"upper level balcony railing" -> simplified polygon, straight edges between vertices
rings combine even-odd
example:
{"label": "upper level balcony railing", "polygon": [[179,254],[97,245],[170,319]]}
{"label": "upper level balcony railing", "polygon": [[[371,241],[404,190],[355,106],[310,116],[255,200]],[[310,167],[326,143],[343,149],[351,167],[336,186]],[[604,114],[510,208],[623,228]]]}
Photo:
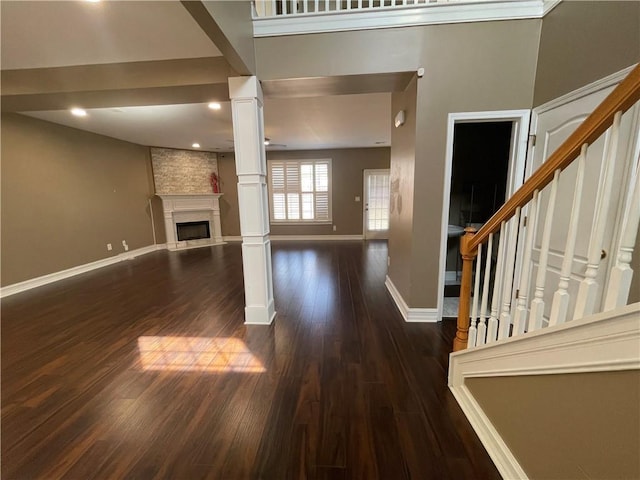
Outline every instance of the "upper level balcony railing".
{"label": "upper level balcony railing", "polygon": [[534,18],[541,18],[561,0],[254,0],[254,36],[286,35],[323,32],[449,23]]}

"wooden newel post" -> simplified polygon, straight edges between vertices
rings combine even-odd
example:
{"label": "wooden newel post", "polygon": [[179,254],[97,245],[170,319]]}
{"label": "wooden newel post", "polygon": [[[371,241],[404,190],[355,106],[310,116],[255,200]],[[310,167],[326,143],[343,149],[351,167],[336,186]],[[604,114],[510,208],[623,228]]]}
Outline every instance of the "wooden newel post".
{"label": "wooden newel post", "polygon": [[467,348],[468,333],[470,322],[470,305],[472,281],[473,265],[477,252],[477,248],[470,250],[469,245],[477,230],[472,227],[467,227],[464,234],[461,238],[461,243],[460,250],[463,261],[458,314],[457,323],[457,332],[453,344],[453,350],[457,351]]}

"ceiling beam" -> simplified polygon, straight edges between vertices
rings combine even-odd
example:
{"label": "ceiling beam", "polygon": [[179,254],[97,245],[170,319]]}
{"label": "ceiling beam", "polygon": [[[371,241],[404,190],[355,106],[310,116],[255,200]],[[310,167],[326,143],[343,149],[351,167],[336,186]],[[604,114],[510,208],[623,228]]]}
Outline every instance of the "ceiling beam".
{"label": "ceiling beam", "polygon": [[95,108],[116,106],[152,105],[207,102],[212,101],[228,101],[227,78],[238,75],[223,57],[202,58],[121,63],[33,69],[5,70],[1,72],[2,90],[2,111],[24,111],[66,109],[72,104],[88,108]]}

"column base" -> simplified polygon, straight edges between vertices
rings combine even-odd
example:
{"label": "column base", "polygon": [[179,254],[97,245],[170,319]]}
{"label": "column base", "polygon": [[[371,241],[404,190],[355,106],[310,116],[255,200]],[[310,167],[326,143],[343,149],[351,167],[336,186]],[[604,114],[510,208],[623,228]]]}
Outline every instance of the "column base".
{"label": "column base", "polygon": [[249,306],[245,307],[245,325],[270,325],[273,321],[276,314],[273,300],[272,299],[266,307],[260,306]]}

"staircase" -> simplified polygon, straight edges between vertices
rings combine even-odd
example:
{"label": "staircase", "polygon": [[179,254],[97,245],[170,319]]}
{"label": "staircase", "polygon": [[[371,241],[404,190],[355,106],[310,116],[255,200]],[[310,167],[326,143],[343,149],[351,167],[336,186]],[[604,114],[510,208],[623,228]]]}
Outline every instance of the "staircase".
{"label": "staircase", "polygon": [[[449,386],[504,478],[521,478],[579,478],[640,478],[640,400],[640,303],[628,304],[633,275],[631,262],[640,220],[640,162],[636,148],[623,182],[616,183],[614,172],[630,153],[620,146],[622,116],[640,102],[640,66],[636,66],[602,103],[601,103],[479,231],[468,227],[461,241],[463,268],[457,331],[450,360]],[[587,394],[589,400],[600,399],[589,408],[583,397],[571,399],[568,417],[581,405],[587,408],[573,430],[569,455],[551,464],[555,446],[570,418],[552,419],[563,407],[567,394],[561,394],[557,375],[566,375],[567,382],[575,382],[575,391],[595,380],[599,386]],[[585,199],[594,193],[585,189],[585,172],[589,172],[589,149],[601,139],[605,154],[593,215],[587,215],[591,225],[583,225]],[[603,413],[627,395],[630,401],[616,408],[625,410],[626,420],[617,427],[621,431],[608,440],[601,430],[589,430]],[[566,231],[561,266],[550,265],[551,236],[561,221]],[[589,242],[584,269],[578,271],[574,260],[577,241]],[[612,233],[609,215],[611,202],[620,202],[623,212]],[[571,205],[557,203],[559,188],[572,188]],[[523,417],[532,422],[527,427],[534,433],[528,438],[509,426],[527,424]],[[617,239],[612,252],[603,251],[605,235]],[[625,378],[625,395],[607,397]],[[592,453],[589,449],[594,439],[605,447]],[[611,254],[607,270],[601,271],[601,260]],[[517,409],[519,405],[534,405],[526,411]],[[579,234],[590,230],[588,241]],[[529,404],[532,395],[540,397],[535,403]],[[570,214],[557,216],[562,208]],[[606,450],[607,443],[620,446]],[[530,395],[518,396],[526,390]],[[536,434],[546,432],[537,440]]]}

